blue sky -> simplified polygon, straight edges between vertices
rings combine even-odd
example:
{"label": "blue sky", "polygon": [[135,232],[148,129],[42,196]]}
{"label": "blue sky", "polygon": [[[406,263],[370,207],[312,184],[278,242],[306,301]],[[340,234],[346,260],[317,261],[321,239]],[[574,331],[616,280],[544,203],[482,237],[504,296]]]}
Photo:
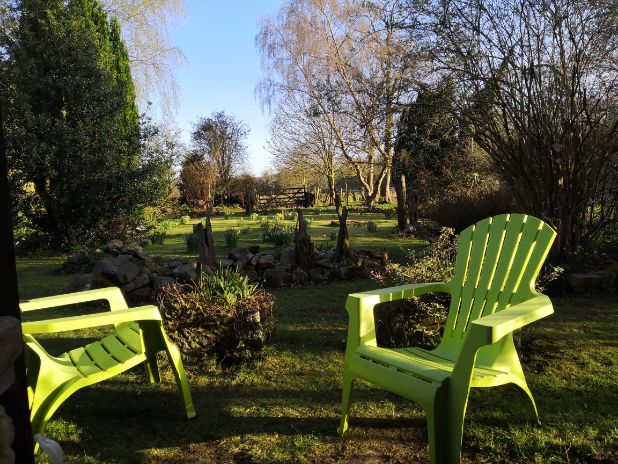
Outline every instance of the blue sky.
{"label": "blue sky", "polygon": [[277,14],[284,0],[186,0],[186,18],[171,35],[172,43],[180,48],[188,59],[189,64],[176,70],[180,99],[179,108],[175,118],[177,126],[182,130],[183,141],[189,142],[193,124],[200,116],[210,116],[213,112],[223,110],[248,124],[251,131],[247,141],[249,152],[248,170],[254,174],[259,174],[270,165],[269,155],[264,148],[268,134],[269,114],[263,114],[254,93],[255,87],[262,76],[259,53],[254,44],[261,17]]}

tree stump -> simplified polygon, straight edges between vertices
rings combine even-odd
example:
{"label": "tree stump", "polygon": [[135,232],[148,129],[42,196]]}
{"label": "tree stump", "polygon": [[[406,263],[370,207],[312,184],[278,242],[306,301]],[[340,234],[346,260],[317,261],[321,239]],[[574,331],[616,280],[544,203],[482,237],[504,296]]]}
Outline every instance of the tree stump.
{"label": "tree stump", "polygon": [[310,238],[307,232],[307,224],[302,215],[302,211],[298,208],[297,212],[298,214],[297,227],[295,231],[295,259],[296,265],[307,271],[314,267],[314,260],[313,258],[314,248]]}
{"label": "tree stump", "polygon": [[199,260],[201,264],[212,266],[216,263],[216,258],[214,238],[211,225],[210,214],[206,214],[205,227],[201,222],[194,226],[194,234],[197,238],[198,244]]}
{"label": "tree stump", "polygon": [[[348,212],[347,207],[344,206],[341,210],[341,213],[339,217],[339,228],[337,240],[337,245],[334,257],[334,261],[339,262],[345,257],[352,258],[352,253],[350,241],[348,232],[347,227],[347,220]],[[340,203],[340,198],[335,201],[339,204],[338,211],[339,213]]]}

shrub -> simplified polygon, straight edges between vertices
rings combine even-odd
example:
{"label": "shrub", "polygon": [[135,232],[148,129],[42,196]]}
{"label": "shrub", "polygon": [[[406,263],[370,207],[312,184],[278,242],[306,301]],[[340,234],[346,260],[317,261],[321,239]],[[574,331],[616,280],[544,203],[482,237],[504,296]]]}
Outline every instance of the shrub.
{"label": "shrub", "polygon": [[389,207],[383,210],[383,214],[385,219],[390,220],[395,218],[396,216],[396,210],[393,208],[389,206]]}
{"label": "shrub", "polygon": [[376,222],[370,220],[367,224],[367,231],[369,232],[373,232],[377,231],[378,226]]}
{"label": "shrub", "polygon": [[240,229],[236,228],[237,229],[230,229],[226,231],[224,236],[227,248],[232,248],[236,246],[238,242],[241,233]]}
{"label": "shrub", "polygon": [[329,242],[321,243],[320,243],[316,245],[316,249],[319,251],[325,251],[332,250],[334,247],[332,242],[328,241]]}
{"label": "shrub", "polygon": [[436,221],[443,226],[451,228],[458,232],[475,223],[482,219],[500,214],[513,212],[517,209],[513,204],[513,197],[509,192],[503,189],[489,189],[482,190],[473,195],[446,196],[438,200],[431,208],[428,212],[428,217]]}
{"label": "shrub", "polygon": [[259,215],[257,213],[253,213],[249,215],[249,220],[252,221],[257,221],[259,219]]}
{"label": "shrub", "polygon": [[333,231],[334,232],[330,232],[329,236],[329,240],[332,241],[337,241],[338,233]]}
{"label": "shrub", "polygon": [[[418,346],[430,349],[435,347],[439,341],[448,312],[449,297],[442,294],[429,294],[385,305],[377,305],[376,310],[376,332],[379,345],[393,347]],[[458,243],[458,237],[452,229],[443,228],[439,237],[422,251],[413,251],[408,254],[409,265],[388,264],[384,274],[374,274],[374,279],[386,286],[414,283],[448,281],[452,274]]]}
{"label": "shrub", "polygon": [[162,214],[161,209],[157,207],[145,207],[142,212],[142,219],[143,223],[147,226],[151,226],[153,227],[157,225],[161,218]]}
{"label": "shrub", "polygon": [[199,252],[199,244],[198,246],[199,241],[197,236],[195,234],[191,233],[192,234],[185,234],[185,240],[187,248],[187,253],[192,254],[198,254]]}
{"label": "shrub", "polygon": [[201,291],[205,292],[208,298],[216,302],[225,306],[234,306],[237,302],[251,298],[256,293],[258,286],[249,282],[248,277],[235,271],[230,268],[222,267],[217,270],[213,276],[201,276],[202,278],[198,283],[198,287]]}
{"label": "shrub", "polygon": [[210,356],[214,355],[218,364],[224,367],[234,367],[246,362],[263,358],[264,344],[273,328],[273,315],[272,310],[274,299],[268,292],[249,283],[247,278],[231,270],[219,269],[214,276],[202,276],[192,285],[170,284],[161,291],[158,297],[167,333],[179,347],[189,363],[195,363],[195,367],[203,367]]}
{"label": "shrub", "polygon": [[179,224],[185,225],[189,224],[191,219],[189,215],[184,215],[182,217],[181,215],[179,222],[181,223]]}
{"label": "shrub", "polygon": [[164,244],[166,239],[166,235],[167,235],[165,231],[155,231],[150,235],[150,240],[152,244],[157,244],[162,245]]}
{"label": "shrub", "polygon": [[267,221],[261,224],[262,233],[262,237],[264,241],[273,243],[274,247],[283,247],[291,244],[293,240],[294,227],[281,225],[278,221]]}
{"label": "shrub", "polygon": [[162,221],[158,224],[157,229],[160,229],[167,232],[168,231],[172,228],[177,225],[176,221],[169,219],[167,219]]}
{"label": "shrub", "polygon": [[291,220],[296,221],[298,217],[298,213],[295,211],[291,210],[287,210],[283,212],[283,218],[286,220]]}

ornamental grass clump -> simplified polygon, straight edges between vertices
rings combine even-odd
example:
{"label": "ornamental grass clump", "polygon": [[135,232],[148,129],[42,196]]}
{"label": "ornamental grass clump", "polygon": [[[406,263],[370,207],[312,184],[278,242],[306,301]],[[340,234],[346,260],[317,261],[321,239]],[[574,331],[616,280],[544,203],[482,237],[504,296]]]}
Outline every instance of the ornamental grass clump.
{"label": "ornamental grass clump", "polygon": [[187,362],[197,368],[204,367],[213,355],[218,365],[225,368],[236,367],[244,363],[261,359],[264,355],[264,345],[274,326],[272,309],[275,300],[272,295],[255,284],[250,283],[247,277],[227,268],[221,268],[212,276],[202,274],[192,285],[175,283],[167,286],[159,293],[158,299],[167,332],[170,337],[178,346]]}

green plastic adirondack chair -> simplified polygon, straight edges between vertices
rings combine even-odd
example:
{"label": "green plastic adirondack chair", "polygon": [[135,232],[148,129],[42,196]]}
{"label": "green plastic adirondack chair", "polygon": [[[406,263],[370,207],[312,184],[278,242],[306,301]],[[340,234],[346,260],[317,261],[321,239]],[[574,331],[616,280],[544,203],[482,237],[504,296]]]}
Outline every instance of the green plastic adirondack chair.
{"label": "green plastic adirondack chair", "polygon": [[[120,288],[110,287],[101,289],[41,298],[21,302],[20,307],[23,312],[107,299],[111,310],[106,312],[22,323],[22,328],[25,344],[29,349],[27,353],[27,373],[33,434],[42,433],[47,423],[58,408],[69,396],[81,388],[105,380],[144,362],[151,383],[159,382],[160,378],[156,356],[159,351],[166,352],[185,406],[187,417],[191,418],[196,415],[179,350],[166,336],[158,308],[154,306],[128,307]],[[103,339],[54,357],[45,350],[33,335],[53,333],[104,326],[114,325],[113,333]]]}
{"label": "green plastic adirondack chair", "polygon": [[[350,395],[354,379],[363,379],[420,404],[427,415],[430,459],[432,464],[459,463],[465,412],[470,387],[490,387],[513,383],[522,389],[529,398],[531,412],[538,423],[538,414],[533,397],[527,385],[513,341],[513,331],[554,312],[549,297],[535,292],[535,280],[555,238],[555,231],[537,218],[513,213],[485,219],[461,232],[454,274],[450,282],[407,285],[348,295],[346,307],[350,317],[345,359],[341,423],[338,431],[341,435],[347,430]],[[377,304],[425,294],[432,292],[445,292],[451,294],[451,304],[442,340],[436,349],[429,351],[418,348],[390,349],[377,347],[373,309]]]}

